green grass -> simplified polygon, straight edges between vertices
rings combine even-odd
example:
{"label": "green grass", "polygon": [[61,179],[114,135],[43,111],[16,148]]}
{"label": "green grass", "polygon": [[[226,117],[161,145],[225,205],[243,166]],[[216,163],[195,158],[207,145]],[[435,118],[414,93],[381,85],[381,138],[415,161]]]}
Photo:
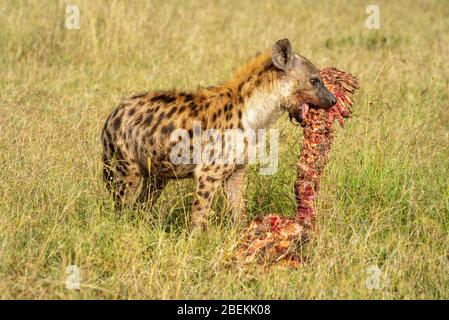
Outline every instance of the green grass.
{"label": "green grass", "polygon": [[[374,1],[380,6],[381,30],[374,31],[364,27],[366,1],[228,1],[224,2],[208,1],[76,1],[81,11],[81,30],[67,30],[64,26],[66,1],[0,1],[0,259],[0,298],[52,299],[231,298],[314,299],[318,298],[383,299],[449,299],[449,263],[448,156],[449,8],[444,1]],[[115,214],[108,194],[101,180],[101,154],[100,131],[106,117],[122,97],[132,93],[161,88],[195,88],[197,84],[214,84],[229,78],[234,68],[282,37],[289,37],[298,52],[309,58],[318,66],[335,66],[359,76],[362,86],[355,98],[354,116],[346,129],[339,129],[317,206],[319,234],[303,251],[308,261],[295,270],[279,267],[264,270],[255,266],[238,269],[229,263],[242,229],[230,223],[228,210],[221,196],[217,198],[210,226],[204,234],[195,238],[189,237],[191,182],[172,182],[152,212],[126,210],[120,215]],[[259,177],[253,167],[248,188],[249,218],[275,210],[287,216],[294,210],[293,184],[295,179],[295,165],[301,139],[301,130],[290,125],[286,117],[276,125],[282,132],[279,172],[274,176]],[[77,291],[65,288],[66,268],[74,264],[81,269],[81,289]],[[382,270],[383,287],[370,291],[365,285],[369,265],[376,265]]]}

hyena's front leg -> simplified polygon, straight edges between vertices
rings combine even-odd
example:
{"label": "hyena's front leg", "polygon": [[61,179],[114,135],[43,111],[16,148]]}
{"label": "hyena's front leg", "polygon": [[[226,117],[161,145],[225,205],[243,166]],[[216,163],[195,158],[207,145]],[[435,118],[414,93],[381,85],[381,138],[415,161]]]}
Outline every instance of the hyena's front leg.
{"label": "hyena's front leg", "polygon": [[196,182],[196,187],[195,198],[192,209],[192,219],[193,227],[198,229],[203,230],[207,224],[210,209],[214,195],[218,187],[223,182],[223,175],[226,170],[219,166],[213,165],[204,166],[198,167],[195,174]]}
{"label": "hyena's front leg", "polygon": [[226,183],[225,190],[226,188],[226,195],[229,203],[232,209],[233,217],[236,222],[245,217],[246,206],[244,196],[245,190],[245,186],[246,168],[244,168],[232,174],[232,175]]}

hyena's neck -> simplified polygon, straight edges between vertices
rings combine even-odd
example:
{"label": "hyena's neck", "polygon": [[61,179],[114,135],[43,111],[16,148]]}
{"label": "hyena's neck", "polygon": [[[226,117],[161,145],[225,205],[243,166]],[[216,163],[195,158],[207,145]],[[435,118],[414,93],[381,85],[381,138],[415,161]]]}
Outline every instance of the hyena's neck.
{"label": "hyena's neck", "polygon": [[273,90],[261,89],[255,90],[244,102],[244,116],[246,127],[256,130],[261,129],[268,128],[274,124],[283,114],[285,111],[281,104],[283,88],[276,83],[272,89]]}
{"label": "hyena's neck", "polygon": [[286,87],[282,85],[282,80],[280,80],[278,70],[273,66],[271,55],[268,51],[255,57],[237,71],[234,78],[227,83],[231,88],[238,104],[242,107],[245,120],[246,127],[256,130],[268,127],[275,123],[284,112],[281,101]]}

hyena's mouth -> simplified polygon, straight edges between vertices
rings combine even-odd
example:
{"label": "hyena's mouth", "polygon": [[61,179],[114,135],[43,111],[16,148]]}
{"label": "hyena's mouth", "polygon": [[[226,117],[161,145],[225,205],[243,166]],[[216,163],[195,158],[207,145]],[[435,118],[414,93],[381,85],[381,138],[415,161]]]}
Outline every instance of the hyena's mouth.
{"label": "hyena's mouth", "polygon": [[309,104],[304,102],[299,105],[299,112],[302,119],[305,119],[305,117],[307,114],[310,108],[310,107],[314,107],[312,104],[312,106]]}
{"label": "hyena's mouth", "polygon": [[300,104],[293,107],[289,110],[289,114],[290,120],[294,119],[299,123],[301,124],[303,120],[306,116],[310,109],[311,108],[315,108],[317,107],[313,105],[305,102],[301,102]]}

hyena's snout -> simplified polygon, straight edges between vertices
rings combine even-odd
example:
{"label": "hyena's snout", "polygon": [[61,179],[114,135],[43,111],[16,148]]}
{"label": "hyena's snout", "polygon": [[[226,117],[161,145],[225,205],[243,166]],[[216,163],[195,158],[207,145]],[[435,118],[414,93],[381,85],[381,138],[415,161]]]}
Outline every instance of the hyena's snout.
{"label": "hyena's snout", "polygon": [[337,99],[323,84],[323,88],[320,91],[318,95],[318,100],[320,101],[319,106],[319,107],[324,109],[328,109],[335,105],[337,103]]}

